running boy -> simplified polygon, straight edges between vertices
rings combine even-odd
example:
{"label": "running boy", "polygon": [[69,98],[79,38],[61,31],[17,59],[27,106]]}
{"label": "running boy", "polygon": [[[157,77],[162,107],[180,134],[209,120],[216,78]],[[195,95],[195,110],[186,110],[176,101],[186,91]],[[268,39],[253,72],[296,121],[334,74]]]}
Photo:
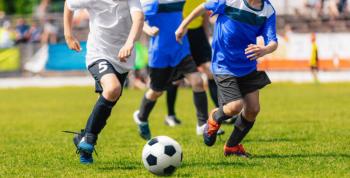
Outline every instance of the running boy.
{"label": "running boy", "polygon": [[[205,144],[209,146],[214,145],[218,131],[222,122],[237,114],[240,114],[234,125],[234,130],[224,147],[224,152],[225,156],[233,155],[249,157],[240,143],[253,126],[260,109],[259,98],[259,90],[271,83],[265,72],[257,71],[257,59],[276,50],[278,45],[276,34],[276,17],[274,8],[268,0],[211,0],[197,7],[182,23],[176,32],[176,37],[179,42],[185,34],[187,26],[195,17],[199,16],[209,10],[218,15],[218,17],[215,28],[212,47],[213,51],[212,66],[214,77],[218,86],[220,107],[211,112],[203,135]],[[256,45],[256,38],[263,35],[266,46],[262,46]]]}
{"label": "running boy", "polygon": [[99,98],[96,103],[88,120],[84,131],[76,135],[73,140],[80,155],[80,163],[87,164],[93,162],[92,154],[99,134],[104,127],[111,113],[112,109],[121,95],[124,82],[127,76],[129,70],[133,68],[135,56],[134,49],[134,44],[138,39],[142,31],[144,18],[139,0],[66,0],[64,15],[64,28],[66,41],[70,49],[80,52],[81,48],[78,41],[74,37],[72,31],[72,25],[73,11],[79,9],[87,9],[90,16],[90,32],[88,37],[86,63],[89,71],[96,81],[96,92],[100,94]]}
{"label": "running boy", "polygon": [[208,110],[207,97],[203,86],[203,82],[190,53],[189,43],[187,37],[184,37],[181,44],[177,42],[174,35],[175,31],[182,21],[182,12],[185,0],[143,0],[142,4],[147,23],[144,24],[144,32],[150,36],[151,36],[149,50],[150,83],[150,87],[143,98],[139,110],[134,113],[133,117],[139,128],[139,133],[142,138],[147,140],[151,138],[151,133],[149,128],[148,119],[150,113],[155,105],[157,100],[172,82],[173,81],[186,77],[189,81],[192,87],[194,104],[196,108],[198,123],[197,128],[197,132],[202,134],[207,120]]}

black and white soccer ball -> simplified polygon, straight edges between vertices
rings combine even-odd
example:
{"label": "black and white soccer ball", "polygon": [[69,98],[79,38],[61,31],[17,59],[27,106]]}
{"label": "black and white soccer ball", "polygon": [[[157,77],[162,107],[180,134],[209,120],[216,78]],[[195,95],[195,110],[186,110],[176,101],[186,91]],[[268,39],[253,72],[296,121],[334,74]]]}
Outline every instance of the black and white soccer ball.
{"label": "black and white soccer ball", "polygon": [[182,159],[182,150],[180,145],[173,139],[169,137],[165,136],[158,136],[148,141],[144,147],[142,154],[142,158],[145,168],[155,175],[164,176],[170,175],[174,173],[176,169],[181,165]]}

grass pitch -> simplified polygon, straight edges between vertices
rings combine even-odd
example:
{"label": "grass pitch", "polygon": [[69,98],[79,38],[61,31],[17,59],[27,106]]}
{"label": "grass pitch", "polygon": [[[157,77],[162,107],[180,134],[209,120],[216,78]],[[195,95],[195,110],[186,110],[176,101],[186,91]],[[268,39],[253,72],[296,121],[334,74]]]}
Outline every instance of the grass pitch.
{"label": "grass pitch", "polygon": [[[206,147],[202,142],[202,138],[195,135],[195,126],[196,122],[191,91],[187,89],[183,89],[179,92],[177,104],[177,113],[184,123],[180,127],[170,128],[164,125],[163,120],[166,113],[164,98],[160,99],[151,115],[150,123],[153,136],[166,135],[176,139],[182,146],[184,153],[184,160],[182,165],[173,176],[182,177],[350,177],[350,84],[323,84],[319,85],[305,84],[274,84],[261,91],[262,111],[255,126],[244,142],[246,149],[255,156],[250,159],[244,159],[233,157],[227,158],[223,156],[223,148],[224,142],[232,130],[232,126],[223,126],[227,133],[211,148]],[[125,90],[122,98],[113,112],[107,126],[100,136],[97,148],[99,156],[95,158],[95,164],[88,166],[80,165],[71,140],[73,135],[61,133],[62,130],[79,130],[83,127],[96,99],[92,87],[81,88],[58,88],[48,89],[32,88],[0,90],[0,177],[150,177],[154,177],[143,166],[141,159],[142,146],[146,143],[138,137],[136,127],[132,119],[132,113],[139,105],[144,91]]]}

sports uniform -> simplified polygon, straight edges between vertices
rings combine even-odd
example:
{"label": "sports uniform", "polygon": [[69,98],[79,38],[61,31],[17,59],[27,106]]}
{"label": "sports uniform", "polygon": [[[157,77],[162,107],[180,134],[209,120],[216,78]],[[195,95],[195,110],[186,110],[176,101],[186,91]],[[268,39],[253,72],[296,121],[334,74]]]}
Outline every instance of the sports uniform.
{"label": "sports uniform", "polygon": [[[203,91],[197,91],[193,90],[193,98],[197,113],[198,124],[197,129],[205,125],[208,115],[206,94],[202,85],[200,76],[195,74],[197,71],[196,65],[191,56],[190,48],[188,38],[184,37],[181,43],[177,42],[174,34],[179,25],[181,24],[183,17],[182,13],[185,2],[185,0],[143,0],[142,4],[147,24],[151,27],[155,27],[159,29],[159,33],[157,35],[150,37],[149,52],[150,84],[150,90],[147,91],[154,94],[156,92],[161,93],[171,86],[172,82],[180,79],[184,77],[197,77],[199,82],[196,84],[192,81],[192,86],[200,84],[199,88],[202,88]],[[151,135],[148,124],[148,117],[158,99],[148,98],[147,93],[142,100],[139,110],[134,113],[133,117],[139,128],[139,132],[141,137],[147,140]]]}
{"label": "sports uniform", "polygon": [[[212,64],[211,68],[215,79],[218,86],[220,107],[212,111],[210,115],[203,135],[205,144],[212,146],[216,140],[216,136],[222,122],[232,117],[229,113],[234,113],[243,108],[234,124],[235,127],[230,137],[226,143],[224,149],[225,156],[232,155],[236,155],[245,157],[249,156],[240,143],[253,126],[260,107],[258,90],[271,83],[266,73],[262,71],[257,71],[257,59],[252,60],[247,57],[252,54],[246,54],[246,49],[249,49],[249,45],[256,44],[257,36],[263,36],[266,45],[271,45],[276,46],[277,42],[276,31],[276,16],[275,11],[271,3],[267,0],[261,0],[261,8],[255,8],[250,5],[247,0],[211,0],[204,4],[205,9],[212,11],[214,15],[218,15],[215,27],[212,46],[213,51]],[[225,113],[224,108],[227,104],[231,104],[232,108],[226,107],[230,112]],[[247,113],[250,114],[248,119]],[[245,97],[249,94],[248,98]]]}
{"label": "sports uniform", "polygon": [[[210,62],[212,53],[211,52],[211,47],[203,26],[203,22],[204,20],[203,16],[199,16],[190,23],[188,27],[188,31],[187,33],[190,44],[192,56],[197,66],[199,66],[204,63],[209,62]],[[197,0],[193,1],[189,0],[191,1],[186,1],[186,3],[184,7],[184,17],[187,17],[196,7],[205,2],[205,0]]]}
{"label": "sports uniform", "polygon": [[74,138],[74,142],[80,154],[80,159],[81,163],[93,163],[92,154],[99,134],[105,126],[113,108],[117,101],[112,101],[108,100],[102,95],[103,89],[100,82],[102,77],[108,74],[114,74],[119,81],[122,88],[129,70],[133,69],[135,58],[135,54],[134,50],[126,62],[121,62],[118,58],[118,53],[127,41],[133,23],[131,17],[131,13],[138,11],[143,12],[139,0],[66,0],[66,5],[69,10],[74,11],[80,9],[85,9],[88,11],[90,19],[90,31],[88,37],[87,43],[86,66],[96,82],[96,92],[100,93],[100,96],[96,103],[92,112],[90,115],[85,128],[81,133],[77,133]]}
{"label": "sports uniform", "polygon": [[269,1],[263,0],[261,9],[254,9],[244,0],[212,0],[205,4],[205,8],[214,12],[214,14],[218,14],[218,18],[215,27],[212,47],[213,51],[212,66],[212,70],[219,89],[219,95],[220,103],[223,104],[240,99],[247,94],[254,91],[262,88],[266,85],[270,83],[270,81],[265,72],[257,71],[257,61],[248,59],[246,56],[245,51],[249,44],[256,44],[256,38],[263,35],[266,45],[272,41],[277,42],[276,31],[276,18],[275,11]]}

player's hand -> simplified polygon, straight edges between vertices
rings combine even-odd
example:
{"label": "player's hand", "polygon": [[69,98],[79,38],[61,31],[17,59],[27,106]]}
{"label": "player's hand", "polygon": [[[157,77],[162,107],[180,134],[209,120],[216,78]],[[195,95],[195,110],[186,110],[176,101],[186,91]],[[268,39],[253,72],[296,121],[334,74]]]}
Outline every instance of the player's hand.
{"label": "player's hand", "polygon": [[120,50],[118,55],[118,59],[119,58],[121,62],[126,62],[128,57],[130,57],[134,47],[134,44],[132,43],[126,43]]}
{"label": "player's hand", "polygon": [[159,32],[159,28],[158,28],[154,26],[152,27],[147,31],[147,35],[148,35],[152,37],[156,36],[156,34],[157,36]]}
{"label": "player's hand", "polygon": [[65,39],[67,44],[69,48],[69,49],[73,50],[77,52],[80,52],[82,49],[78,40],[72,36],[65,36]]}
{"label": "player's hand", "polygon": [[184,28],[180,26],[176,31],[175,33],[176,41],[180,43],[181,45],[182,43],[182,38],[184,37],[187,32],[187,28]]}
{"label": "player's hand", "polygon": [[265,46],[261,46],[254,44],[250,44],[245,50],[245,55],[246,55],[248,59],[253,60],[257,60],[259,58],[264,56],[265,54],[266,56],[266,50]]}

